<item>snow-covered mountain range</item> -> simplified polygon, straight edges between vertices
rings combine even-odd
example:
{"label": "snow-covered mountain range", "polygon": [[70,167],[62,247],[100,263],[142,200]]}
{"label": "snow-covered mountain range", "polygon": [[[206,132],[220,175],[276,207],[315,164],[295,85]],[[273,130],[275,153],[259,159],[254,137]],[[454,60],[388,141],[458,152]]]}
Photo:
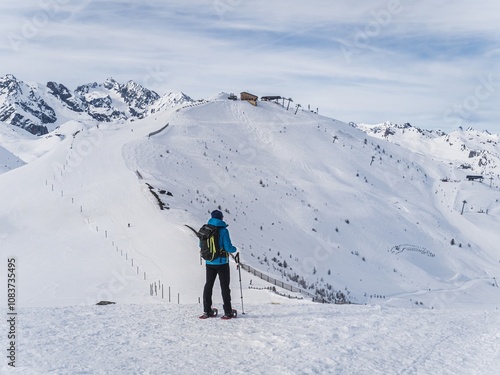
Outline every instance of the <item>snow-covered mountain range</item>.
{"label": "snow-covered mountain range", "polygon": [[192,99],[182,93],[170,93],[162,96],[132,81],[122,84],[109,77],[103,84],[94,83],[84,84],[71,91],[61,83],[49,82],[45,85],[39,84],[29,84],[19,80],[10,74],[0,78],[0,121],[23,128],[33,134],[41,135],[46,134],[65,122],[72,119],[84,122],[90,120],[95,120],[101,122],[120,121],[139,119],[149,115],[168,106],[192,102]]}

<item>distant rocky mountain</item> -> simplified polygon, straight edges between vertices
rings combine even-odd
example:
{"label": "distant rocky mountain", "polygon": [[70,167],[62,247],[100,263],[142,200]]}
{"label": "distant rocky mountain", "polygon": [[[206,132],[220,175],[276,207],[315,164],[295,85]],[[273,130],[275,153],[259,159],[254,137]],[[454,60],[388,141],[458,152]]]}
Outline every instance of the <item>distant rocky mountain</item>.
{"label": "distant rocky mountain", "polygon": [[45,85],[39,84],[29,84],[19,80],[14,76],[10,74],[0,78],[0,121],[23,128],[33,134],[42,135],[47,133],[66,121],[74,119],[102,122],[111,122],[119,120],[140,119],[169,107],[194,102],[191,98],[182,93],[171,93],[161,96],[133,81],[121,84],[109,77],[103,84],[91,83],[78,86],[73,92],[61,83],[49,82]]}
{"label": "distant rocky mountain", "polygon": [[55,111],[43,98],[38,92],[38,87],[26,85],[23,81],[18,81],[13,75],[7,75],[4,77],[0,78],[0,121],[8,123],[12,125],[18,126],[34,134],[43,134],[47,133],[47,127],[43,124],[49,124],[54,123],[57,119]]}

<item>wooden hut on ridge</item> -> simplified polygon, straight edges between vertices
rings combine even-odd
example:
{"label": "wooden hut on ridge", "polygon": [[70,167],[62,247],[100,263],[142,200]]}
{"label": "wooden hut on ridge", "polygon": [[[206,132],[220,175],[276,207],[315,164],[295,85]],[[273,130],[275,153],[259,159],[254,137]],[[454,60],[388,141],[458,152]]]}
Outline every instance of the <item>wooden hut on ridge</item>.
{"label": "wooden hut on ridge", "polygon": [[252,104],[252,105],[257,106],[257,104],[258,96],[256,96],[247,92],[241,92],[240,95],[240,99],[243,100],[247,101]]}

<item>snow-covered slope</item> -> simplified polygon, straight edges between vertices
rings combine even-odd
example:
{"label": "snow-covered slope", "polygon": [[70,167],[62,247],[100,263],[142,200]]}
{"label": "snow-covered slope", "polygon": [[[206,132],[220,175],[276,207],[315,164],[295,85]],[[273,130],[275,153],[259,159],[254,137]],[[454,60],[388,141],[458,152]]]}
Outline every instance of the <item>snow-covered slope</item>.
{"label": "snow-covered slope", "polygon": [[1,162],[0,167],[0,174],[23,165],[23,162],[18,158],[14,155],[1,146],[0,148],[0,158]]}
{"label": "snow-covered slope", "polygon": [[[359,128],[311,113],[288,111],[274,103],[259,102],[257,107],[219,97],[181,107],[166,107],[143,119],[111,122],[68,121],[46,136],[36,137],[8,125],[0,132],[1,165],[14,155],[27,164],[0,173],[0,235],[4,268],[9,258],[15,257],[18,318],[18,373],[161,373],[167,365],[167,372],[187,374],[215,367],[199,356],[198,347],[225,349],[229,359],[215,368],[227,373],[471,373],[494,374],[498,365],[498,316],[500,256],[497,249],[500,211],[496,184],[465,181],[469,170],[458,167],[463,162],[441,148],[401,139],[396,143],[368,135]],[[267,289],[274,286],[252,274],[232,270],[231,286],[234,305],[241,313],[228,329],[221,320],[197,321],[205,274],[197,253],[197,239],[183,224],[200,227],[215,207],[224,211],[234,245],[239,248],[243,262],[270,276],[299,287],[321,299],[333,302],[341,292],[352,302],[383,307],[314,305],[306,295],[291,293],[278,286],[275,291],[294,297],[290,300]],[[90,306],[103,299],[119,303],[115,306]],[[214,305],[221,306],[220,291],[215,287]],[[0,288],[0,301],[7,301],[6,288]],[[1,362],[2,373],[13,369]],[[496,164],[490,163],[490,171],[496,173]],[[6,318],[0,326],[6,333]]]}
{"label": "snow-covered slope", "polygon": [[[270,304],[250,305],[246,314],[231,321],[223,321],[219,319],[199,320],[194,313],[196,306],[167,304],[145,305],[81,306],[25,309],[19,317],[20,342],[17,369],[8,368],[5,358],[0,364],[0,373],[29,375],[50,374],[91,374],[96,375],[119,374],[194,374],[205,373],[258,375],[263,374],[310,374],[369,375],[406,374],[465,375],[469,374],[496,375],[500,361],[499,312],[459,310],[394,309],[369,306]],[[0,328],[5,333],[6,321],[1,319]]]}
{"label": "snow-covered slope", "polygon": [[21,138],[26,139],[21,135],[24,131],[16,127],[5,125],[7,124],[0,124],[0,174],[11,170],[19,167],[25,164],[20,157],[16,156],[15,154],[19,155],[19,150],[16,146],[18,139]]}
{"label": "snow-covered slope", "polygon": [[[215,207],[224,210],[232,235],[245,263],[265,273],[330,301],[341,291],[351,302],[405,304],[413,301],[428,307],[441,307],[451,294],[456,303],[487,302],[498,295],[495,278],[499,271],[498,252],[498,190],[484,184],[464,182],[466,172],[423,154],[371,137],[350,125],[311,113],[287,111],[277,104],[263,102],[254,107],[245,102],[220,99],[184,108],[158,112],[154,117],[127,123],[102,123],[97,128],[69,122],[42,142],[51,142],[49,151],[28,165],[3,176],[0,186],[4,196],[16,196],[7,203],[7,250],[26,259],[60,263],[63,258],[65,266],[49,275],[38,266],[24,282],[30,284],[24,295],[35,305],[43,303],[36,287],[42,281],[63,286],[70,276],[79,278],[69,290],[61,287],[53,291],[57,304],[86,302],[108,284],[109,270],[128,264],[127,270],[136,274],[137,294],[148,294],[151,280],[170,286],[191,302],[199,299],[202,276],[196,254],[196,241],[184,225],[200,226]],[[24,142],[23,150],[43,140]],[[86,274],[75,275],[74,269],[85,269]],[[26,228],[32,228],[32,236],[26,237]],[[158,199],[168,209],[159,210]],[[462,215],[463,200],[468,202]],[[443,175],[452,181],[442,182]]]}
{"label": "snow-covered slope", "polygon": [[[429,304],[439,299],[442,292],[481,285],[489,289],[497,268],[488,256],[495,256],[493,247],[484,248],[459,228],[468,223],[460,213],[459,201],[451,201],[453,212],[440,208],[440,199],[453,199],[450,193],[436,198],[433,191],[440,186],[440,162],[436,167],[425,159],[386,142],[368,141],[363,133],[345,124],[305,112],[295,116],[272,103],[262,103],[256,108],[241,102],[218,101],[183,111],[172,120],[172,125],[159,135],[127,145],[123,150],[130,168],[139,171],[147,182],[158,189],[173,192],[174,198],[165,200],[174,208],[196,208],[198,216],[206,215],[215,204],[228,211],[235,236],[239,238],[244,260],[254,267],[272,274],[282,274],[285,281],[299,280],[301,286],[328,296],[339,291],[350,293],[353,301],[362,302],[375,298],[395,298],[399,293],[429,291],[429,297],[420,296]],[[494,192],[484,192],[485,202],[495,207]],[[493,228],[499,221],[490,215],[486,222]],[[449,217],[455,216],[459,222],[451,224]]]}

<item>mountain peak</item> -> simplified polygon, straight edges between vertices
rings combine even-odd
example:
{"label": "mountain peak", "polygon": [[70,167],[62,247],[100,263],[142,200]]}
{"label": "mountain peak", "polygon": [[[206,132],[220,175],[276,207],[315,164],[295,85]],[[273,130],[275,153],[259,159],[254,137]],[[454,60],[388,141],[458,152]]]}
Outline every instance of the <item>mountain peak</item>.
{"label": "mountain peak", "polygon": [[183,93],[168,94],[166,100],[161,100],[160,95],[131,80],[125,84],[121,84],[111,77],[107,78],[102,85],[95,82],[81,85],[72,91],[62,84],[51,81],[44,86],[40,85],[28,86],[11,74],[0,77],[0,121],[21,127],[35,134],[45,134],[73,117],[71,113],[78,114],[80,120],[107,122],[137,118],[142,118],[154,112],[191,101],[193,100]]}
{"label": "mountain peak", "polygon": [[8,74],[3,77],[0,77],[0,94],[12,94],[16,92],[20,91],[20,83],[15,76],[11,74]]}
{"label": "mountain peak", "polygon": [[7,74],[3,77],[0,77],[0,81],[4,81],[8,80],[13,81],[18,81],[16,77],[12,74]]}
{"label": "mountain peak", "polygon": [[103,85],[106,89],[118,91],[121,89],[121,85],[115,80],[111,77],[110,77],[106,79]]}

